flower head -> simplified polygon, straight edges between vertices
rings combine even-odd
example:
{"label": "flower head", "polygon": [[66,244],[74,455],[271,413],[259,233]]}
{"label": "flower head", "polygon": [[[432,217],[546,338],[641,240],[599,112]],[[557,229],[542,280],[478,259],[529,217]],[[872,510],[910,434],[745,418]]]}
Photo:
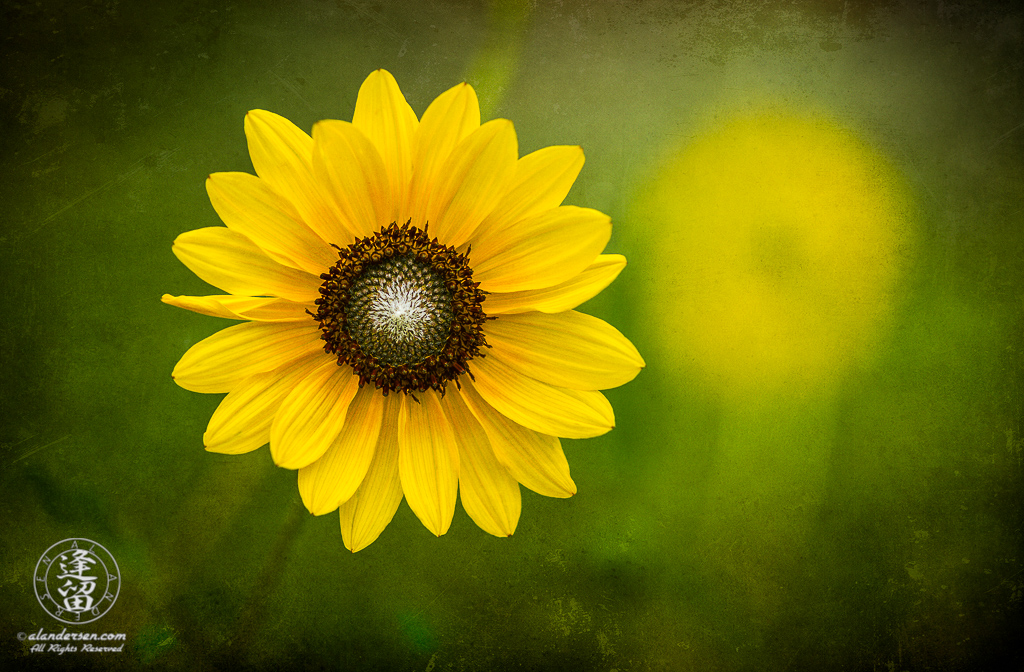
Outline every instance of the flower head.
{"label": "flower head", "polygon": [[651,252],[655,273],[649,298],[652,306],[671,301],[673,310],[655,325],[664,363],[681,377],[696,375],[719,397],[744,403],[829,394],[850,370],[870,360],[897,304],[898,285],[915,247],[913,205],[905,181],[886,158],[837,122],[825,116],[768,108],[752,113],[739,114],[688,140],[685,146],[673,152],[638,203],[635,218],[659,223],[665,232]]}
{"label": "flower head", "polygon": [[172,377],[184,389],[227,394],[211,417],[204,439],[207,450],[238,455],[268,443],[276,465],[296,470],[303,503],[316,516],[339,509],[344,543],[354,552],[372,543],[391,520],[403,497],[424,525],[438,537],[449,529],[458,492],[468,514],[483,530],[500,537],[513,534],[520,514],[520,483],[542,495],[567,498],[576,492],[559,439],[595,437],[614,427],[613,411],[600,391],[629,382],[645,363],[623,334],[601,320],[572,310],[604,289],[626,265],[623,256],[600,254],[610,236],[610,218],[596,210],[560,205],[584,163],[580,147],[552,146],[520,158],[512,122],[498,119],[481,125],[474,89],[463,83],[445,92],[417,119],[390,73],[378,69],[361,86],[352,122],[325,120],[314,125],[312,138],[282,117],[258,109],[246,115],[245,130],[255,173],[214,173],[206,183],[211,202],[226,226],[187,231],[175,240],[173,252],[196,275],[229,294],[199,297],[163,295],[165,303],[210,315],[243,321],[197,343],[179,360]]}

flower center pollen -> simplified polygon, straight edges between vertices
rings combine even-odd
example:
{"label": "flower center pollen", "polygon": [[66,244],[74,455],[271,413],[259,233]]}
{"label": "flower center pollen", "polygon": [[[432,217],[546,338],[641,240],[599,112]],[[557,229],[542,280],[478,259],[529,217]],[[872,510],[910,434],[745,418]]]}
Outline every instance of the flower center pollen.
{"label": "flower center pollen", "polygon": [[487,346],[482,326],[488,318],[481,308],[485,295],[473,281],[467,255],[428,238],[427,233],[408,222],[400,227],[394,222],[371,237],[358,239],[346,248],[339,248],[339,261],[323,275],[315,317],[321,329],[325,352],[336,355],[339,365],[348,364],[359,377],[360,387],[370,381],[385,395],[394,390],[408,393],[433,389],[442,394],[448,382],[469,371],[468,362]]}
{"label": "flower center pollen", "polygon": [[364,353],[371,355],[387,366],[395,366],[417,364],[427,357],[441,352],[447,339],[452,318],[451,297],[442,280],[428,265],[406,255],[386,259],[368,269],[353,283],[345,313],[348,332]]}

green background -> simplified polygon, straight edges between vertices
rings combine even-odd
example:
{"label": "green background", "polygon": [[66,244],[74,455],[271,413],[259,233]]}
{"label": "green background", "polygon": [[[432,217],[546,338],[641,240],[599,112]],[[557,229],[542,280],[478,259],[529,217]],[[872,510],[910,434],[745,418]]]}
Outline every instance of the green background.
{"label": "green background", "polygon": [[[141,2],[2,3],[0,307],[0,442],[0,667],[215,668],[710,670],[942,670],[1021,669],[1022,351],[1024,347],[1024,105],[1021,11],[988,3],[896,2],[666,2],[573,0],[489,5],[481,2]],[[613,323],[637,345],[649,365],[634,382],[608,393],[616,411],[617,429],[599,439],[562,441],[580,492],[566,501],[523,493],[523,516],[512,539],[487,536],[458,507],[449,534],[435,539],[404,504],[376,543],[354,556],[342,544],[336,515],[312,518],[300,503],[293,472],[275,468],[266,449],[236,457],[204,453],[201,434],[221,395],[197,395],[174,386],[169,371],[187,347],[229,323],[162,305],[160,295],[210,292],[169,251],[176,234],[218,222],[203,188],[209,172],[250,169],[241,119],[249,108],[271,109],[308,130],[320,118],[350,119],[359,83],[378,66],[391,70],[417,114],[440,92],[465,79],[478,89],[485,118],[511,118],[523,154],[551,144],[582,144],[588,160],[567,201],[608,212],[616,226],[607,250],[631,261],[615,284],[582,308]],[[868,358],[820,395],[793,389],[770,399],[728,399],[666,360],[664,320],[674,306],[646,299],[671,270],[653,251],[667,232],[637,210],[638,198],[662,161],[713,119],[766,101],[827,112],[891,162],[913,194],[916,243],[897,285],[899,300]],[[67,537],[87,537],[105,545],[119,562],[124,586],[112,611],[79,631],[128,633],[121,654],[32,654],[16,633],[62,628],[41,609],[31,589],[34,566],[46,547]]]}

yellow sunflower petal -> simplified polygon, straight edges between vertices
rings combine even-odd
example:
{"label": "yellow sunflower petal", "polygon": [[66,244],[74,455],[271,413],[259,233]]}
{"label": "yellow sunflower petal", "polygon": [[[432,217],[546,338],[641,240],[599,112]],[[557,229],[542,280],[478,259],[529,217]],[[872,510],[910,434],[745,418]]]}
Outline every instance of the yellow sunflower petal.
{"label": "yellow sunflower petal", "polygon": [[278,368],[308,355],[322,352],[321,332],[315,323],[267,323],[247,322],[228,327],[193,345],[181,358],[172,372],[172,377],[178,385],[190,391],[206,393],[230,392],[241,381],[253,375]]}
{"label": "yellow sunflower petal", "polygon": [[617,277],[626,264],[626,257],[617,254],[609,255],[601,254],[582,272],[569,280],[554,286],[533,290],[503,293],[494,293],[487,296],[484,306],[487,315],[513,314],[534,311],[549,313],[557,313],[575,308],[601,292]]}
{"label": "yellow sunflower petal", "polygon": [[454,512],[459,478],[459,454],[451,422],[445,415],[435,392],[430,390],[417,395],[419,403],[404,395],[398,423],[399,455],[399,469],[403,491],[410,507],[427,529],[439,537],[448,531]]}
{"label": "yellow sunflower petal", "polygon": [[460,462],[459,489],[461,500],[466,511],[478,526],[490,534],[501,537],[511,536],[515,531],[521,512],[521,495],[517,481],[497,459],[484,430],[467,407],[459,390],[450,387],[441,401],[442,408],[452,423],[458,437]]}
{"label": "yellow sunflower petal", "polygon": [[403,498],[398,462],[399,456],[399,446],[396,428],[402,401],[395,395],[384,398],[383,418],[375,449],[365,477],[354,494],[339,508],[341,532],[345,546],[354,553],[366,547],[376,540],[393,518]]}
{"label": "yellow sunflower petal", "polygon": [[160,300],[166,304],[203,314],[221,318],[267,322],[295,322],[313,319],[306,311],[316,309],[312,303],[298,303],[272,297],[254,297],[230,295],[190,296],[174,296],[165,293]]}
{"label": "yellow sunflower petal", "polygon": [[515,423],[491,407],[477,392],[473,384],[463,377],[462,384],[462,397],[485,431],[497,460],[508,469],[510,475],[526,487],[543,496],[565,498],[574,495],[577,489],[570,475],[569,466],[557,437],[539,433]]}
{"label": "yellow sunflower petal", "polygon": [[587,268],[608,242],[611,234],[611,222],[608,216],[596,210],[571,206],[562,206],[522,220],[499,236],[487,238],[482,244],[484,249],[472,248],[474,275],[482,290],[493,292],[508,292],[538,289],[562,283],[572,278]]}
{"label": "yellow sunflower petal", "polygon": [[313,155],[313,173],[329,196],[338,216],[356,237],[370,236],[391,221],[392,207],[389,201],[390,189],[384,164],[376,148],[356,126],[344,121],[329,120],[318,122],[313,129],[314,146]]}
{"label": "yellow sunflower petal", "polygon": [[493,355],[519,372],[544,383],[577,390],[593,390],[617,387],[633,379],[646,364],[632,343],[616,329],[602,320],[576,311],[554,314],[535,312],[504,316],[486,323],[485,332],[489,346],[488,357]]}
{"label": "yellow sunflower petal", "polygon": [[376,147],[383,162],[390,183],[389,200],[392,207],[386,218],[388,222],[398,220],[401,216],[401,208],[407,203],[408,191],[412,170],[412,148],[418,121],[415,114],[407,102],[393,76],[385,70],[381,69],[370,74],[361,86],[358,94],[352,122]]}
{"label": "yellow sunflower petal", "polygon": [[588,438],[606,433],[614,427],[614,414],[611,406],[600,392],[574,390],[550,385],[524,375],[502,361],[490,350],[485,358],[474,360],[472,364],[476,379],[475,390],[496,410],[515,422],[540,433],[567,438]]}
{"label": "yellow sunflower petal", "polygon": [[512,123],[502,118],[485,123],[470,134],[456,146],[438,174],[437,182],[425,187],[432,190],[430,203],[425,212],[430,231],[448,245],[459,247],[471,237],[484,219],[495,207],[506,193],[514,175],[518,152],[518,144]]}
{"label": "yellow sunflower petal", "polygon": [[319,296],[319,288],[322,281],[315,275],[283,265],[273,260],[246,236],[225,227],[210,227],[182,233],[174,242],[172,251],[185,265],[204,281],[229,293],[248,296],[271,295],[299,302],[310,301]]}
{"label": "yellow sunflower petal", "polygon": [[323,195],[318,191],[312,170],[313,139],[285,118],[263,110],[252,110],[245,117],[245,128],[251,160],[257,173],[275,193],[290,202],[303,222],[323,240],[329,243],[347,242],[351,237],[331,211]]}
{"label": "yellow sunflower petal", "polygon": [[211,418],[203,438],[207,451],[228,454],[239,454],[254,450],[269,442],[271,424],[281,402],[297,384],[318,366],[326,355],[320,353],[308,356],[274,370],[251,376],[243,381],[221,401]]}
{"label": "yellow sunflower petal", "polygon": [[337,361],[331,357],[315,369],[295,386],[281,404],[271,427],[271,455],[277,465],[284,468],[297,469],[307,466],[321,457],[335,440],[343,427],[349,406],[358,388],[358,379],[347,366],[338,366]]}
{"label": "yellow sunflower petal", "polygon": [[[441,182],[445,163],[455,147],[467,136],[480,126],[480,115],[477,97],[472,87],[463,83],[450,89],[436,98],[423,114],[415,138],[413,154],[413,173],[410,191],[410,200],[407,212],[427,212],[435,185]],[[418,227],[422,222],[414,222]]]}
{"label": "yellow sunflower petal", "polygon": [[337,253],[307,226],[286,214],[282,199],[261,179],[248,173],[234,172],[212,173],[205,183],[212,205],[228,228],[242,234],[251,240],[272,258],[280,263],[307,271],[317,276],[337,260]]}
{"label": "yellow sunflower petal", "polygon": [[385,398],[368,384],[357,392],[348,410],[343,428],[324,455],[315,462],[299,470],[298,487],[303,502],[312,514],[320,515],[333,511],[352,496],[363,480],[372,460],[380,431]]}
{"label": "yellow sunflower petal", "polygon": [[580,146],[550,146],[528,154],[517,161],[515,174],[508,191],[481,226],[481,232],[496,234],[520,220],[559,206],[565,198],[584,164],[584,153]]}

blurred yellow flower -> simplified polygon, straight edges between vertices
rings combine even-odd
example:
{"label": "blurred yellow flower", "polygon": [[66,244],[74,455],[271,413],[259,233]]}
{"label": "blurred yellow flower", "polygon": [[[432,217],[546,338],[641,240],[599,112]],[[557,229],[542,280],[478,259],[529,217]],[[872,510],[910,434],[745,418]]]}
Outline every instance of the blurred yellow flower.
{"label": "blurred yellow flower", "polygon": [[544,496],[569,497],[577,491],[558,439],[600,436],[614,426],[612,407],[598,390],[623,385],[645,365],[633,344],[606,322],[572,310],[607,286],[626,264],[623,256],[601,254],[612,230],[609,217],[595,210],[561,205],[584,162],[580,147],[552,146],[520,158],[512,122],[499,119],[482,124],[473,88],[463,83],[438,96],[418,120],[390,73],[378,69],[361,86],[352,122],[329,120],[314,125],[312,138],[282,117],[256,109],[244,119],[250,154],[257,175],[215,172],[206,183],[212,204],[226,225],[183,233],[172,251],[193,272],[228,295],[163,297],[166,303],[205,314],[244,321],[193,345],[176,365],[172,378],[186,390],[227,394],[211,418],[204,439],[207,450],[237,455],[268,444],[276,465],[297,470],[302,502],[317,516],[340,508],[341,533],[353,553],[372,543],[392,519],[403,496],[425,527],[438,536],[449,530],[458,490],[467,513],[484,530],[499,537],[513,534],[520,514],[520,483]]}
{"label": "blurred yellow flower", "polygon": [[720,393],[745,398],[753,394],[800,394],[832,384],[839,374],[870,351],[880,324],[890,311],[895,283],[908,253],[910,208],[905,186],[889,164],[849,132],[827,119],[769,112],[736,118],[697,138],[669,160],[642,198],[638,216],[659,232],[653,250],[649,314],[657,314],[663,357],[678,369],[696,373]]}

